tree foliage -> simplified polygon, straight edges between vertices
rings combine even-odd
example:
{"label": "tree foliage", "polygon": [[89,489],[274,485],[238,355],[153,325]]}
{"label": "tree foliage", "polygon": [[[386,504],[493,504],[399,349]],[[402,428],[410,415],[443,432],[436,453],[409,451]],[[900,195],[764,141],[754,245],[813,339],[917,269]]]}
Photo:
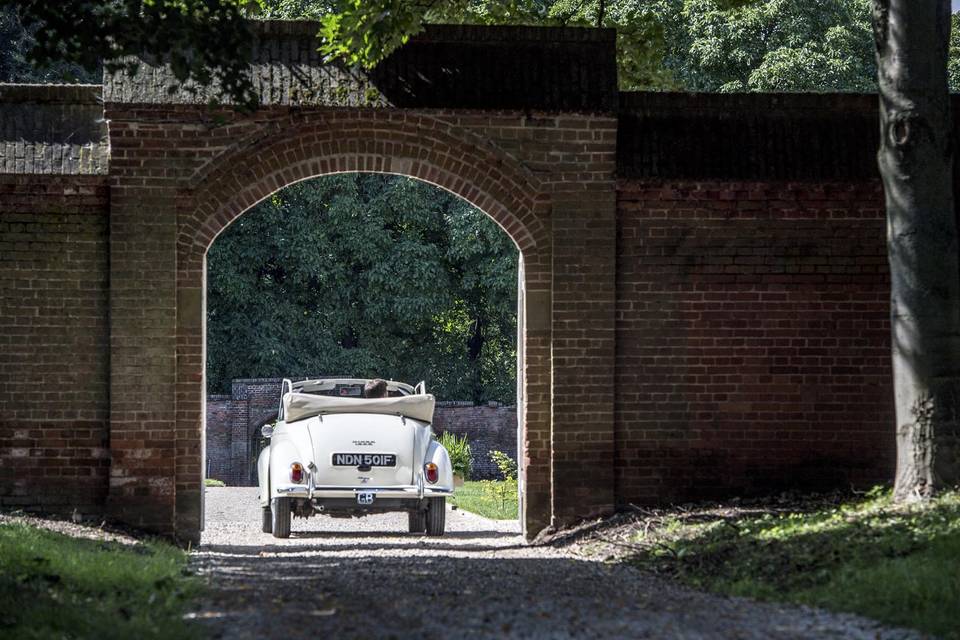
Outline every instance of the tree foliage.
{"label": "tree foliage", "polygon": [[768,0],[750,3],[735,9],[725,10],[714,0],[657,0],[644,6],[647,19],[662,21],[665,38],[664,64],[686,90],[736,92],[757,91],[875,91],[876,75],[868,0],[824,0],[814,3],[803,0]]}
{"label": "tree foliage", "polygon": [[[69,71],[76,77],[79,69],[95,69],[100,62],[137,54],[169,59],[174,76],[184,84],[218,82],[240,104],[254,104],[246,69],[252,35],[243,17],[308,18],[320,21],[317,45],[324,54],[351,64],[373,66],[430,22],[493,24],[574,25],[616,27],[620,84],[623,89],[718,91],[875,91],[877,86],[868,0],[556,0],[81,0],[62,4],[35,0],[0,0],[0,44],[0,66],[5,78],[18,79],[12,68],[25,72],[25,60],[35,68]],[[960,50],[955,41],[951,51],[951,89],[960,91]],[[8,26],[21,23],[37,38],[23,38]],[[39,80],[59,79],[55,73]],[[123,65],[108,61],[108,69]]]}
{"label": "tree foliage", "polygon": [[388,0],[342,0],[329,13],[319,16],[323,22],[322,39],[325,52],[371,67],[428,22],[492,22],[504,24],[542,24],[616,27],[620,85],[625,89],[716,91],[874,91],[876,83],[868,0],[824,0],[812,3],[806,0],[556,0],[552,2],[465,2],[458,0],[423,3]]}
{"label": "tree foliage", "polygon": [[[328,12],[313,15],[321,20],[320,38],[322,51],[330,56],[343,59],[350,63],[372,67],[408,40],[410,36],[421,31],[425,23],[512,24],[545,24],[551,22],[551,2],[543,0],[337,0]],[[260,0],[265,5],[271,5],[276,0]]]}
{"label": "tree foliage", "polygon": [[443,398],[512,403],[515,394],[517,250],[508,237],[491,219],[462,200],[428,184],[408,178],[377,174],[345,174],[319,178],[287,187],[242,216],[215,241],[208,254],[208,389],[224,391],[233,377],[340,375],[389,378],[415,382],[425,378],[431,391]]}
{"label": "tree foliage", "polygon": [[100,83],[101,77],[99,64],[88,70],[77,63],[61,61],[53,62],[41,65],[28,59],[29,52],[36,44],[35,32],[37,28],[27,29],[23,24],[18,7],[8,4],[0,4],[0,82],[39,83],[73,82],[88,83]]}
{"label": "tree foliage", "polygon": [[29,36],[13,55],[26,59],[35,69],[47,69],[65,64],[77,67],[91,73],[103,66],[109,71],[124,69],[133,72],[138,68],[138,59],[165,60],[178,80],[185,86],[217,84],[240,104],[251,106],[255,101],[252,82],[246,71],[251,51],[252,33],[245,19],[256,4],[245,0],[71,0],[67,2],[50,2],[46,0],[0,0],[0,7],[6,16],[14,15]]}

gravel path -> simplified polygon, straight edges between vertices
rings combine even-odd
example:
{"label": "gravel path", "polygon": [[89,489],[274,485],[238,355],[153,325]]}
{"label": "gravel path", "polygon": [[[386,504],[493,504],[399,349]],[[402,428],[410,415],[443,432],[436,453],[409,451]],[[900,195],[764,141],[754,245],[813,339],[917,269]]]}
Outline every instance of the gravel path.
{"label": "gravel path", "polygon": [[357,519],[336,519],[325,516],[294,520],[292,537],[281,541],[261,532],[256,488],[208,488],[205,531],[200,548],[193,554],[193,567],[212,582],[211,595],[192,616],[218,638],[296,638],[314,636],[337,638],[713,638],[843,638],[884,639],[917,637],[908,632],[886,629],[860,618],[802,608],[764,604],[694,592],[622,565],[586,560],[559,549],[523,545],[517,523],[492,521],[461,511],[448,511],[446,536],[432,539],[406,532],[406,514],[389,514]]}

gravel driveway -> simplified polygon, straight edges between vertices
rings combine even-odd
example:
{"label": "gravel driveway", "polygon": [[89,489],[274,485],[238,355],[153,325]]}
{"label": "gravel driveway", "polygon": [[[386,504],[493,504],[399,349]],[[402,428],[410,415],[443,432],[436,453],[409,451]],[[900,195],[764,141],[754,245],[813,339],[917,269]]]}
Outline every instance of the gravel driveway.
{"label": "gravel driveway", "polygon": [[211,583],[211,595],[192,616],[217,638],[461,638],[861,638],[878,639],[915,637],[910,633],[886,629],[859,618],[801,608],[764,604],[694,592],[622,565],[586,560],[559,549],[524,545],[516,522],[491,521],[459,510],[447,513],[447,535],[437,539],[406,533],[406,514],[389,514],[357,519],[336,519],[325,516],[294,520],[292,537],[281,541],[261,532],[256,488],[207,488],[206,531],[191,563]]}

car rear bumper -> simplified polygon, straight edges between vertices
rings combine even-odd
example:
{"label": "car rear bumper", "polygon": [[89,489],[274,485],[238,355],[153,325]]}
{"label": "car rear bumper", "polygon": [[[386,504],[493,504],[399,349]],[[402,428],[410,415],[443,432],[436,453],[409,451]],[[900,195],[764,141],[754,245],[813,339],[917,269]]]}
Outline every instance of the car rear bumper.
{"label": "car rear bumper", "polygon": [[343,498],[355,500],[358,493],[374,493],[377,499],[384,498],[407,500],[419,500],[424,498],[453,496],[453,488],[423,486],[422,490],[416,486],[388,487],[373,487],[311,486],[300,484],[291,484],[275,487],[274,491],[276,495],[295,498],[316,499],[336,499]]}

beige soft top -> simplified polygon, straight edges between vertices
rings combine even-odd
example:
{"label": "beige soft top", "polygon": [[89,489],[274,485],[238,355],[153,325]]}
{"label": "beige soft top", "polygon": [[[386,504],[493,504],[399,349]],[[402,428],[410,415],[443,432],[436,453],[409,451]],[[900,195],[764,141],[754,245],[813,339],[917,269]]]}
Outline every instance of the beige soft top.
{"label": "beige soft top", "polygon": [[317,395],[306,393],[299,393],[295,391],[286,393],[283,398],[284,412],[286,422],[293,422],[315,416],[328,414],[365,413],[398,415],[429,423],[432,422],[436,398],[430,394],[421,394],[396,397],[374,398],[359,398]]}
{"label": "beige soft top", "polygon": [[[325,379],[317,379],[305,380],[291,383],[291,387],[294,392],[300,391],[305,392],[330,391],[339,385],[346,385],[361,386],[372,380],[363,378],[329,378]],[[402,382],[390,380],[385,380],[388,392],[399,392],[407,395],[415,393],[415,387]]]}

